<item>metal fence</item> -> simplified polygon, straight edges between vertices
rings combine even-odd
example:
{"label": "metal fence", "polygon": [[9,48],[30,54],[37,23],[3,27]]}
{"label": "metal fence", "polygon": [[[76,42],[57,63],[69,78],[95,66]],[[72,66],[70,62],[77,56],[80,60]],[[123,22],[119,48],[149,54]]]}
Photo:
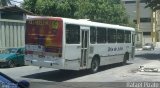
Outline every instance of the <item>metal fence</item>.
{"label": "metal fence", "polygon": [[25,25],[26,21],[15,20],[1,19],[0,20],[0,51],[5,49],[8,48],[13,48],[24,47],[25,45]]}

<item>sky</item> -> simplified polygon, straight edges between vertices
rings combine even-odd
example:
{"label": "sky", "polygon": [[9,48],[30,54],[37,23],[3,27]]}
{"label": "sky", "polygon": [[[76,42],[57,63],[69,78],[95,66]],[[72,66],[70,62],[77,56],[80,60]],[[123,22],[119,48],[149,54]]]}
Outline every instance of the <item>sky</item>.
{"label": "sky", "polygon": [[18,5],[19,7],[20,3],[22,3],[24,1],[22,0],[10,0],[12,4]]}

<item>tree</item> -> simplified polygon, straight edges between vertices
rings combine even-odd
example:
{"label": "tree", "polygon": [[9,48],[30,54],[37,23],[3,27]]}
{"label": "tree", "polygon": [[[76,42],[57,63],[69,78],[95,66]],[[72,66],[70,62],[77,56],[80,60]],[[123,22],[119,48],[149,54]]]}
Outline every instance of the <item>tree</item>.
{"label": "tree", "polygon": [[22,4],[22,8],[26,9],[36,14],[42,15],[55,16],[67,17],[71,17],[73,16],[76,9],[75,4],[76,6],[75,1],[77,0],[57,0],[59,1],[55,0],[24,0],[24,3]]}
{"label": "tree", "polygon": [[145,0],[146,4],[147,2],[146,8],[149,7],[155,11],[156,10],[160,10],[160,0]]}
{"label": "tree", "polygon": [[24,0],[24,2],[22,5],[23,8],[28,10],[36,14],[40,15],[57,16],[70,18],[85,19],[89,19],[92,21],[102,22],[106,23],[121,24],[127,24],[128,22],[128,18],[126,14],[125,9],[122,3],[121,4],[121,0]]}
{"label": "tree", "polygon": [[11,5],[11,4],[10,0],[0,0],[0,6],[7,6]]}
{"label": "tree", "polygon": [[24,0],[24,3],[22,3],[22,8],[26,9],[31,12],[36,13],[36,8],[35,8],[37,0]]}
{"label": "tree", "polygon": [[84,18],[89,19],[93,21],[108,23],[119,24],[126,24],[128,23],[128,19],[126,18],[128,18],[126,14],[125,9],[123,5],[120,0],[78,0],[78,11],[76,11],[75,15],[79,18]]}

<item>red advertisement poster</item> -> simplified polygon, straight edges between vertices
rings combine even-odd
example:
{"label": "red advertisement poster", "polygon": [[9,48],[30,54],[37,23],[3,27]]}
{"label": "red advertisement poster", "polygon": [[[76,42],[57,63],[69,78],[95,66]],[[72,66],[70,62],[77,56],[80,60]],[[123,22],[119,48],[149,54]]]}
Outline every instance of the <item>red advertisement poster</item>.
{"label": "red advertisement poster", "polygon": [[43,52],[54,53],[54,54],[58,53],[56,54],[61,54],[62,52],[62,23],[61,21],[51,20],[29,20],[28,22],[27,20],[26,31],[26,45],[33,45],[42,46],[43,48]]}

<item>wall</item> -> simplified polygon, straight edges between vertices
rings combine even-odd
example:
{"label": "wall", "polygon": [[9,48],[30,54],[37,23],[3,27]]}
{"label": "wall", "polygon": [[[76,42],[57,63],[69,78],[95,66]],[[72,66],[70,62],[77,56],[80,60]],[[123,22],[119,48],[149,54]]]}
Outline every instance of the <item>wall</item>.
{"label": "wall", "polygon": [[6,20],[1,20],[0,23],[0,49],[12,48],[23,47],[24,47],[25,43],[25,23],[24,21]]}
{"label": "wall", "polygon": [[[0,52],[5,49],[10,48],[26,47],[25,46],[25,27],[26,19],[26,15],[22,13],[20,15],[19,12],[4,12],[0,11]],[[8,14],[10,13],[10,15],[5,15],[5,14],[9,13]]]}

